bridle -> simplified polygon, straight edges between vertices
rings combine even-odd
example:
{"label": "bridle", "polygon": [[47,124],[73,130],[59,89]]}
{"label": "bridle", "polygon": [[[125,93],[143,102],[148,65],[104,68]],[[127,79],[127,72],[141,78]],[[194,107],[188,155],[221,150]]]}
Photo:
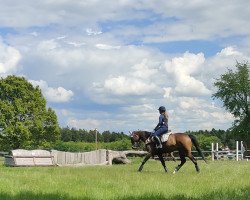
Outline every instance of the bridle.
{"label": "bridle", "polygon": [[131,133],[130,131],[130,134],[132,146],[133,149],[137,149],[139,146],[140,136],[134,132]]}

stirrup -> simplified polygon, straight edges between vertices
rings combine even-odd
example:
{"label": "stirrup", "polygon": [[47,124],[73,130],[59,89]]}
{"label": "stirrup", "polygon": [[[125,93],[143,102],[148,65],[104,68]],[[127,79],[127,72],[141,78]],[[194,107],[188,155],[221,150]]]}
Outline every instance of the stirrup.
{"label": "stirrup", "polygon": [[162,144],[160,143],[161,144],[157,145],[156,146],[157,149],[161,149],[162,148]]}

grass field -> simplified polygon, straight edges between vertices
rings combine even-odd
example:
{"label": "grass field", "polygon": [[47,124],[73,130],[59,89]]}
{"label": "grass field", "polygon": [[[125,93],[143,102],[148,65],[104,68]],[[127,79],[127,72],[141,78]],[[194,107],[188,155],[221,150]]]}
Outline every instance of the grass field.
{"label": "grass field", "polygon": [[[213,199],[226,200],[245,200],[250,199],[250,162],[244,161],[239,162],[233,161],[218,161],[207,164],[201,161],[198,161],[202,171],[198,174],[191,162],[187,162],[177,174],[165,173],[159,161],[149,160],[142,173],[137,172],[141,159],[136,158],[132,160],[132,164],[126,165],[101,166],[89,167],[6,167],[0,162],[0,200],[54,200],[58,199],[67,200],[86,200],[109,199],[132,200],[146,199],[147,200],[160,200],[164,199],[179,200],[185,200],[190,199],[195,200],[202,199],[209,200]],[[171,173],[177,164],[170,160],[167,165]]]}

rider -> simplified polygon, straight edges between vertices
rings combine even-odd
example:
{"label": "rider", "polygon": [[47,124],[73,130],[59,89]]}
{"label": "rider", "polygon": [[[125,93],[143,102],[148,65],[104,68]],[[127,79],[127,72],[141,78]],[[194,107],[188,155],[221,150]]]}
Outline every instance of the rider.
{"label": "rider", "polygon": [[161,140],[160,139],[161,135],[162,135],[168,131],[168,119],[169,117],[166,111],[166,108],[164,106],[160,106],[158,110],[159,110],[160,115],[159,118],[159,122],[155,128],[153,133],[153,137],[156,143],[156,148],[162,148]]}

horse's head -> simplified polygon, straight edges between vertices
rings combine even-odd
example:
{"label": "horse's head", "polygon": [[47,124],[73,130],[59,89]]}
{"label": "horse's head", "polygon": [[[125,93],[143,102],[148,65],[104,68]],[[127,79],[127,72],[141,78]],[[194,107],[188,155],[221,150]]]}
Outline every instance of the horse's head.
{"label": "horse's head", "polygon": [[144,131],[133,131],[130,136],[131,136],[131,141],[133,150],[134,149],[139,148],[140,145],[139,144],[140,141],[145,142],[146,142],[146,140],[150,137],[151,133],[152,132]]}
{"label": "horse's head", "polygon": [[139,133],[139,131],[133,131],[130,136],[131,136],[131,140],[132,148],[135,149],[139,148],[139,143],[141,139],[141,137]]}

